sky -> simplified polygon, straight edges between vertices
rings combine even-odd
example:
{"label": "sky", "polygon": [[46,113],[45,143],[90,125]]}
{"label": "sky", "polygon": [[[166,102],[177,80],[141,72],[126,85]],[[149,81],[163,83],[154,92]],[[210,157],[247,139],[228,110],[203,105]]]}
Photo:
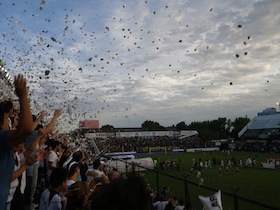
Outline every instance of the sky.
{"label": "sky", "polygon": [[238,117],[253,117],[268,107],[280,108],[276,104],[280,99],[279,95],[280,61],[280,0],[178,0],[174,1],[166,0],[46,0],[39,1],[24,0],[0,0],[1,37],[0,42],[0,59],[11,76],[22,74],[27,78],[30,92],[30,104],[35,115],[44,110],[48,113],[47,122],[55,108],[61,108],[64,112],[58,123],[58,131],[67,131],[77,128],[79,120],[96,119],[100,121],[100,126],[108,124],[117,127],[140,127],[145,120],[152,120],[164,126],[171,126],[183,121],[188,124],[194,121],[212,120],[222,117],[233,120]]}

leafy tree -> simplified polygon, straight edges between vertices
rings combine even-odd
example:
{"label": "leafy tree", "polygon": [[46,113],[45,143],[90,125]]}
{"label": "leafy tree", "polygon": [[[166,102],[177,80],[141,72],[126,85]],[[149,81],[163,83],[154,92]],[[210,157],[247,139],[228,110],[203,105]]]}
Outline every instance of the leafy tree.
{"label": "leafy tree", "polygon": [[238,134],[250,121],[250,120],[246,115],[245,117],[241,117],[237,118],[232,122],[232,126],[233,128],[231,134],[231,136],[235,138],[236,139],[238,139]]}
{"label": "leafy tree", "polygon": [[186,130],[187,128],[187,126],[185,122],[183,121],[181,122],[176,125],[176,129],[179,131],[182,130]]}
{"label": "leafy tree", "polygon": [[188,129],[197,130],[200,136],[200,138],[206,141],[209,140],[221,138],[226,138],[228,137],[227,124],[227,119],[225,118],[218,118],[217,120],[198,122],[193,122],[189,125],[187,127]]}
{"label": "leafy tree", "polygon": [[146,130],[164,130],[166,129],[157,122],[151,121],[152,120],[147,120],[143,123],[142,123],[141,127]]}
{"label": "leafy tree", "polygon": [[101,131],[106,132],[110,132],[115,131],[115,128],[111,125],[104,125],[101,127]]}
{"label": "leafy tree", "polygon": [[199,136],[202,140],[207,141],[217,139],[217,133],[212,131],[208,129],[202,128],[201,128],[197,130],[199,134]]}

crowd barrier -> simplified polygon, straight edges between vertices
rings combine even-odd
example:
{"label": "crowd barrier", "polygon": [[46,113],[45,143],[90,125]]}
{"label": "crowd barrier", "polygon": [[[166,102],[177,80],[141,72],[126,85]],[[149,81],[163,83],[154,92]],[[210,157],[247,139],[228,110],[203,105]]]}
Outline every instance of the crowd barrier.
{"label": "crowd barrier", "polygon": [[[166,181],[166,177],[171,180],[169,183],[179,182],[179,186],[183,189],[183,195],[185,203],[185,206],[187,210],[201,209],[202,203],[200,207],[194,206],[192,200],[196,197],[198,200],[198,195],[192,195],[193,191],[199,192],[203,193],[204,192],[212,193],[213,194],[219,191],[219,189],[215,189],[211,187],[203,186],[198,185],[198,183],[185,179],[187,178],[182,178],[171,175],[158,170],[151,169],[140,165],[135,165],[130,167],[135,170],[136,173],[139,168],[145,169],[149,173],[155,174],[156,182],[156,188],[157,192],[160,192],[161,186],[165,186],[167,183],[161,183],[160,177],[164,181]],[[223,202],[225,199],[227,203],[227,209],[241,210],[244,209],[254,209],[254,210],[258,209],[280,210],[280,207],[273,206],[254,200],[238,195],[238,189],[234,189],[234,193],[222,191]],[[124,160],[119,160],[125,162],[128,164],[135,164],[134,162],[130,163]],[[194,189],[191,193],[190,188]],[[143,173],[143,170],[138,171]]]}

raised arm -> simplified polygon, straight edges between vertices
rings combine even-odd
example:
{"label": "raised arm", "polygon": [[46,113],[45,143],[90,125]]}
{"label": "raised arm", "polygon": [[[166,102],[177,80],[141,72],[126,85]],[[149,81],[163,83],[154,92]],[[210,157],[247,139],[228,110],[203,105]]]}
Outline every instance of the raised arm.
{"label": "raised arm", "polygon": [[12,181],[19,177],[23,172],[27,170],[29,166],[33,165],[36,161],[36,160],[35,156],[29,156],[25,158],[25,161],[18,170],[14,171],[12,176],[11,181]]}
{"label": "raised arm", "polygon": [[42,111],[39,116],[40,117],[36,117],[38,118],[33,122],[33,130],[37,129],[36,128],[39,124],[43,118],[46,114],[45,111]]}
{"label": "raised arm", "polygon": [[8,137],[9,138],[8,145],[11,149],[12,148],[17,145],[24,142],[26,137],[31,134],[33,130],[32,125],[33,119],[32,121],[32,116],[28,100],[28,92],[26,84],[26,79],[21,75],[19,75],[14,78],[15,91],[17,96],[18,96],[20,105],[20,112],[19,117],[20,117],[18,126],[17,130],[9,132]]}
{"label": "raised arm", "polygon": [[40,139],[44,136],[43,129],[39,129],[38,135],[37,135],[35,139],[32,143],[28,148],[29,149],[25,150],[23,154],[24,154],[24,157],[26,157],[30,155],[36,148],[37,144],[39,144]]}
{"label": "raised arm", "polygon": [[50,122],[47,127],[43,129],[44,136],[45,135],[46,135],[50,133],[53,129],[59,117],[60,115],[61,117],[62,111],[61,109],[56,109],[58,110],[55,110],[52,120]]}

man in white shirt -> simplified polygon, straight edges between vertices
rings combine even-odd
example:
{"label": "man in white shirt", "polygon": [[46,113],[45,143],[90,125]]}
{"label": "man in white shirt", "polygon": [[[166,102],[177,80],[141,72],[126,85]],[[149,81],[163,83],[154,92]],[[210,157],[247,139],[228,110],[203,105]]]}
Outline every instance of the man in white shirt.
{"label": "man in white shirt", "polygon": [[66,182],[67,187],[68,187],[78,181],[78,178],[80,174],[80,170],[79,165],[77,162],[74,161],[70,163],[68,169],[67,181]]}
{"label": "man in white shirt", "polygon": [[89,168],[86,173],[87,177],[87,182],[90,183],[94,178],[97,184],[98,183],[102,181],[102,178],[104,174],[103,170],[103,166],[100,161],[101,160],[95,160],[93,164],[93,168]]}
{"label": "man in white shirt", "polygon": [[154,208],[157,210],[164,210],[166,205],[168,204],[168,201],[157,201],[153,203]]}
{"label": "man in white shirt", "polygon": [[60,210],[64,209],[64,203],[59,193],[66,190],[67,169],[61,168],[56,168],[51,172],[50,181],[50,187],[46,188],[43,192],[40,199],[40,205],[39,210],[46,210],[50,209],[55,210]]}
{"label": "man in white shirt", "polygon": [[49,183],[50,177],[50,175],[53,169],[58,167],[58,164],[59,158],[57,154],[57,153],[60,149],[60,142],[54,140],[50,140],[50,143],[49,144],[52,149],[51,150],[49,153],[47,167],[47,179]]}
{"label": "man in white shirt", "polygon": [[182,199],[179,199],[178,204],[175,208],[174,210],[184,210],[185,208],[184,203]]}

